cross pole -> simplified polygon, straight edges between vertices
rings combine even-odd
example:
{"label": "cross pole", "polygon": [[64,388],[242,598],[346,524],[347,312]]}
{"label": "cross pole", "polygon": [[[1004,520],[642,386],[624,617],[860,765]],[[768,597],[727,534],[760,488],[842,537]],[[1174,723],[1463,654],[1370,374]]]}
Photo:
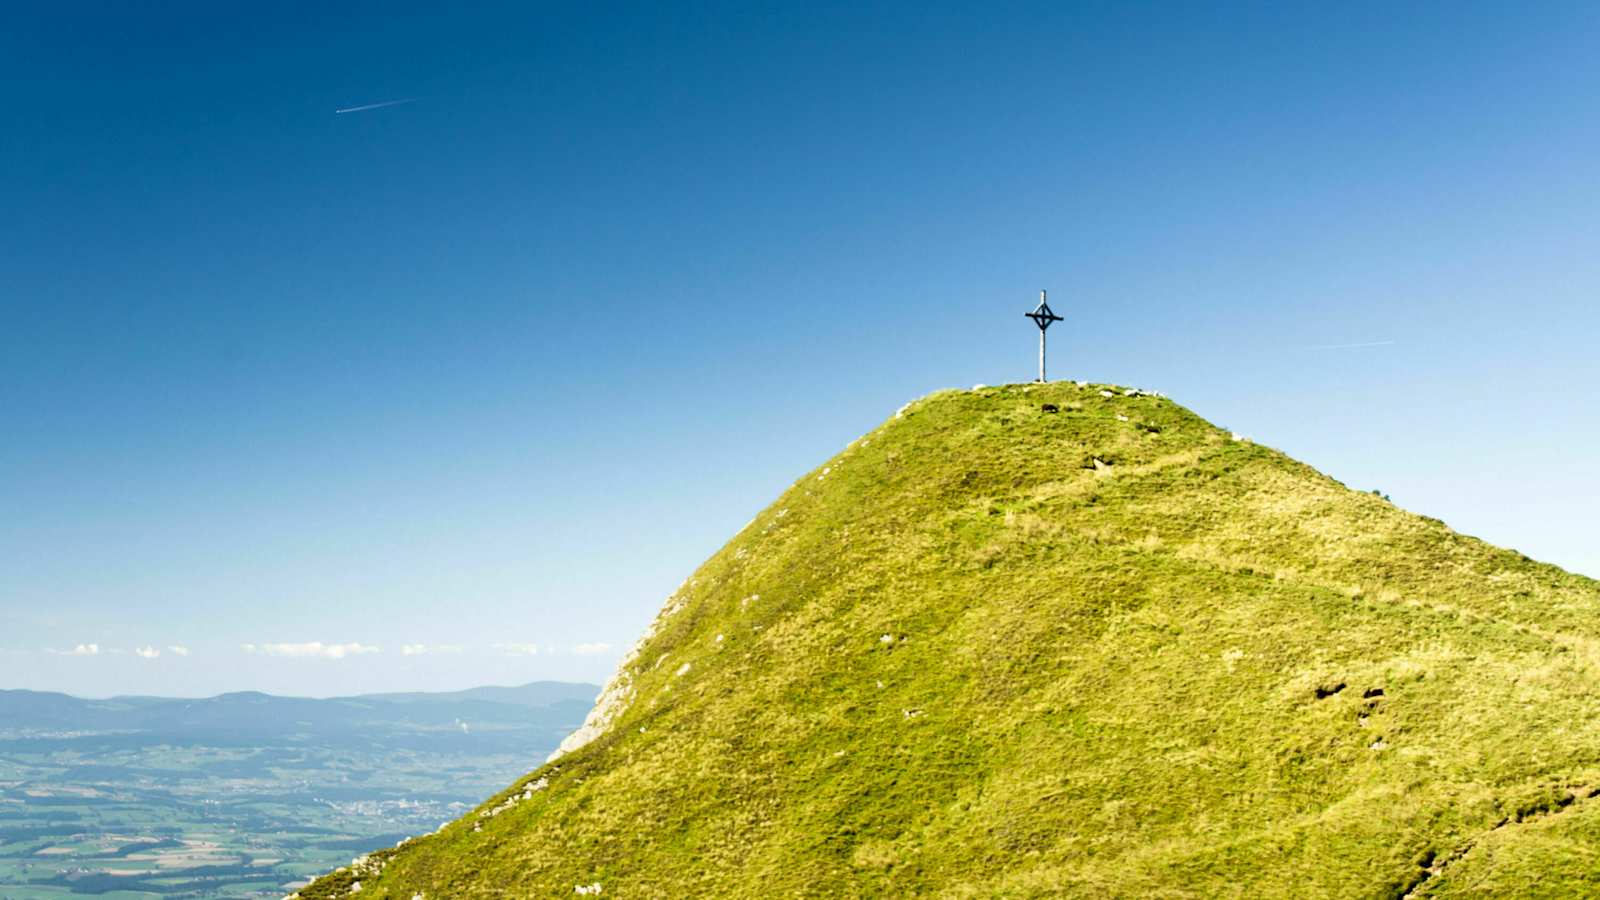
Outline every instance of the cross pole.
{"label": "cross pole", "polygon": [[1056,316],[1050,308],[1046,300],[1046,291],[1041,289],[1039,306],[1033,311],[1024,315],[1033,320],[1039,329],[1039,375],[1038,380],[1041,384],[1046,381],[1046,339],[1045,332],[1051,323],[1063,320],[1062,317]]}

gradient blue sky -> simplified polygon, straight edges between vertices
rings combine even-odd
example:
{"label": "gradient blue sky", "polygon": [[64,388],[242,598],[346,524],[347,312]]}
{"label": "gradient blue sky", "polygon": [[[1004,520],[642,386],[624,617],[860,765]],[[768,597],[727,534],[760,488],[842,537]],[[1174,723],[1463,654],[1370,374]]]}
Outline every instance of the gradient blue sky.
{"label": "gradient blue sky", "polygon": [[[1600,7],[1590,3],[841,5],[128,3],[12,6],[0,49],[0,687],[198,695],[243,688],[313,694],[603,677],[670,590],[785,485],[914,396],[942,387],[1029,379],[1036,333],[1022,315],[1046,286],[1059,313],[1051,374],[1156,388],[1214,420],[1456,528],[1600,576],[1596,333],[1600,327]],[[278,645],[378,647],[335,659]],[[335,109],[409,97],[416,102],[344,115]]]}

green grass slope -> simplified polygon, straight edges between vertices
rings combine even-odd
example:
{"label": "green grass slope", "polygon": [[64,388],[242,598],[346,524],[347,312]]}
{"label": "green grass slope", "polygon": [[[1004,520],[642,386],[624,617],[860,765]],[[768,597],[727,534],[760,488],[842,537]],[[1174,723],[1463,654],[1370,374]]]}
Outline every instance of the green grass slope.
{"label": "green grass slope", "polygon": [[906,896],[1359,897],[1600,893],[1600,584],[1486,544],[1345,486],[1269,448],[1234,438],[1166,399],[1097,385],[1051,384],[941,392],[914,403],[791,487],[675,592],[590,719],[592,738],[445,829],[315,882],[302,898],[344,897],[359,879],[361,897],[554,897],[595,892],[617,898]]}

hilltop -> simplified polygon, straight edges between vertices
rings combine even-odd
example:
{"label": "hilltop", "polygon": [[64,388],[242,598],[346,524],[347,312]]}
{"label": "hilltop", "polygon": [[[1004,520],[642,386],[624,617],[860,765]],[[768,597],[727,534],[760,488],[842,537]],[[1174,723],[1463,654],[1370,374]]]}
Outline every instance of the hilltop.
{"label": "hilltop", "polygon": [[941,392],[912,403],[787,490],[674,592],[563,753],[450,826],[319,880],[301,897],[375,897],[604,896],[1286,896],[1381,897],[1593,892],[1600,869],[1600,584],[1468,537],[1216,427],[1164,397],[1116,387],[1060,382]]}

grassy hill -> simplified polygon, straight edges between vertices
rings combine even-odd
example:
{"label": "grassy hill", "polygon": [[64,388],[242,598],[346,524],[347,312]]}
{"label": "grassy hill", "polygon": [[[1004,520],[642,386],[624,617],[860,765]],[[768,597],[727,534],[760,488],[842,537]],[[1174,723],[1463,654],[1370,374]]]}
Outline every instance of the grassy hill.
{"label": "grassy hill", "polygon": [[1600,584],[1486,544],[1345,486],[1267,447],[1236,438],[1164,398],[1103,386],[1056,383],[941,392],[914,403],[789,488],[672,595],[567,752],[441,831],[319,880],[302,898],[345,896],[359,879],[362,898],[568,896],[600,888],[607,897],[929,896],[1372,897],[1597,893],[1600,884]]}

